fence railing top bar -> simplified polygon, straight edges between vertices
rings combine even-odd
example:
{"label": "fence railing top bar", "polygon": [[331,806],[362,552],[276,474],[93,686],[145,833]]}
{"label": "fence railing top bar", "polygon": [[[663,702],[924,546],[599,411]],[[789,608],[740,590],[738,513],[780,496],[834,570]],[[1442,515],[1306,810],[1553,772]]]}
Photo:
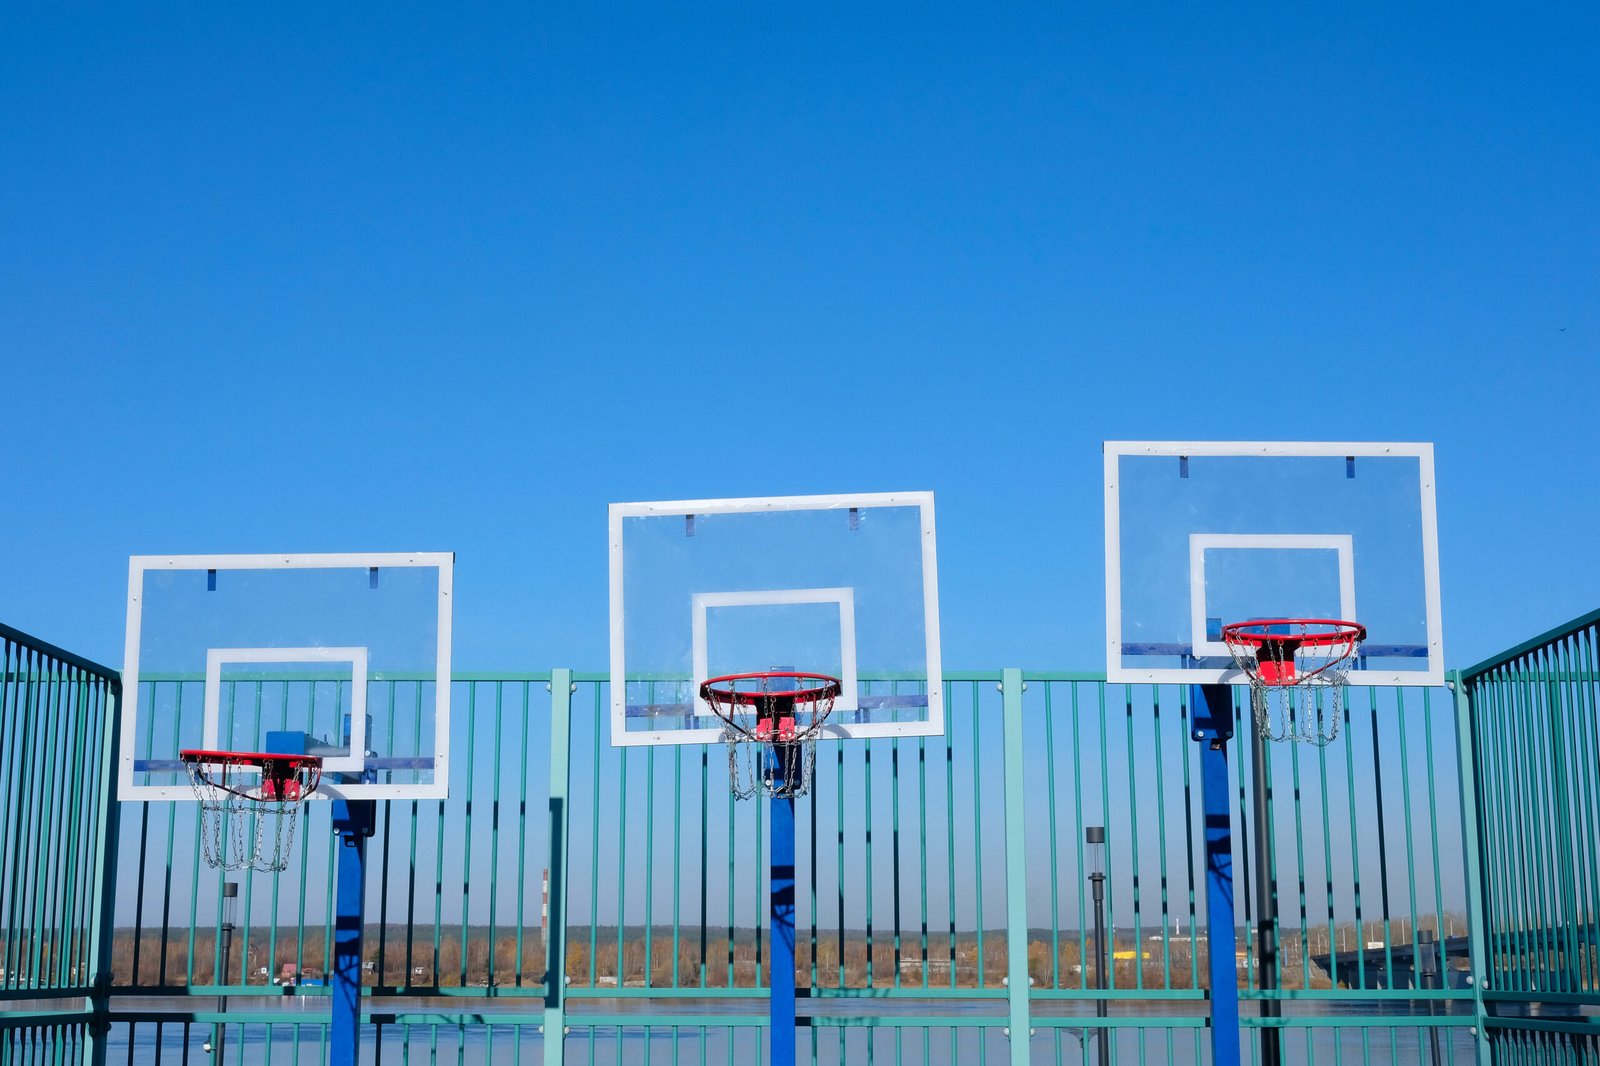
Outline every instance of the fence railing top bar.
{"label": "fence railing top bar", "polygon": [[[453,670],[451,676],[454,683],[539,683],[550,683],[552,670],[492,670]],[[348,680],[349,674],[311,670],[283,671],[264,667],[250,672],[239,680],[255,681],[308,680]],[[1024,674],[1026,680],[1104,682],[1104,671],[1031,671]],[[944,671],[943,680],[947,683],[976,683],[999,682],[1003,676],[1000,670]],[[377,670],[367,673],[368,680],[374,682],[432,682],[435,678],[431,674],[408,671]],[[205,679],[204,673],[192,671],[143,671],[140,677],[141,682],[199,682]],[[601,684],[610,682],[609,672],[573,670],[570,679],[576,683]],[[858,678],[863,682],[888,683],[920,680],[911,674],[899,675],[861,673]],[[688,676],[659,674],[630,677],[631,682],[688,683]]]}
{"label": "fence railing top bar", "polygon": [[[1034,670],[1024,669],[1023,676],[1025,681],[1104,682],[1106,678],[1105,670]],[[984,683],[1001,681],[1004,671],[997,669],[945,669],[941,679],[946,683]],[[896,681],[917,680],[912,674],[900,675],[861,673],[858,678],[864,682],[887,683]],[[610,680],[609,672],[573,671],[572,678],[577,683],[604,683]],[[640,681],[658,680],[667,681],[686,681],[688,678],[663,676],[657,677],[643,676],[633,679]],[[456,679],[461,681],[462,675],[457,671]]]}
{"label": "fence railing top bar", "polygon": [[0,639],[20,644],[40,653],[111,682],[120,684],[120,672],[54,645],[0,622]]}
{"label": "fence railing top bar", "polygon": [[[1105,670],[1064,670],[1024,669],[1021,674],[1025,682],[1076,684],[1105,684],[1117,687],[1176,689],[1188,686],[1178,682],[1107,682]],[[552,670],[509,670],[477,669],[452,671],[452,681],[457,684],[514,683],[550,683]],[[281,671],[263,667],[238,677],[239,681],[267,681],[348,680],[348,673],[320,672],[313,670]],[[963,670],[946,670],[941,677],[946,684],[975,684],[1000,683],[1003,670]],[[433,675],[419,672],[378,670],[367,673],[368,682],[433,682]],[[141,683],[201,682],[205,678],[201,672],[141,672]],[[571,670],[570,677],[575,684],[606,684],[611,680],[608,671]],[[914,675],[860,673],[859,680],[864,683],[885,684],[918,681]],[[689,683],[687,675],[638,675],[629,679],[631,683]],[[1383,689],[1393,686],[1376,685],[1360,687]]]}
{"label": "fence railing top bar", "polygon": [[1483,675],[1585,629],[1600,623],[1600,609],[1596,609],[1532,638],[1460,672],[1463,682],[1470,684]]}

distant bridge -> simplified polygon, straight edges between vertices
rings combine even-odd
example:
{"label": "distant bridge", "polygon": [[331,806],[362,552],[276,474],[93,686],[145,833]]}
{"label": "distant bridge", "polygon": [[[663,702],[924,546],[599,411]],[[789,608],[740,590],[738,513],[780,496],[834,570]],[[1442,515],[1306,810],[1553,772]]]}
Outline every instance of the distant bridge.
{"label": "distant bridge", "polygon": [[[1469,958],[1469,939],[1463,935],[1417,945],[1410,943],[1354,947],[1310,956],[1310,961],[1332,977],[1335,982],[1348,988],[1383,989],[1424,987],[1418,976],[1429,977],[1428,987],[1466,988],[1469,971],[1451,966],[1449,960]],[[1422,962],[1427,974],[1418,974],[1416,947],[1421,947]]]}

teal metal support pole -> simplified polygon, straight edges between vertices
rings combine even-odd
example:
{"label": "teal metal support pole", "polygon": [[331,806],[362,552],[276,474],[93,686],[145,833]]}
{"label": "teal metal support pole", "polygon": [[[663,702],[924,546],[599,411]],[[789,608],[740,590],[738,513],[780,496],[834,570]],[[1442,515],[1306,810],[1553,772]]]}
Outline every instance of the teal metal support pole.
{"label": "teal metal support pole", "polygon": [[1240,1062],[1240,1027],[1236,964],[1236,939],[1229,780],[1227,750],[1233,736],[1232,689],[1224,684],[1191,686],[1195,724],[1192,739],[1200,744],[1206,885],[1211,1017],[1212,1063],[1216,1066],[1237,1066]]}
{"label": "teal metal support pole", "polygon": [[565,961],[568,842],[569,821],[571,704],[573,689],[571,669],[554,669],[551,675],[551,715],[549,760],[549,893],[545,948],[546,959],[544,1020],[542,1030],[543,1063],[547,1066],[562,1066],[564,1059],[566,965]]}
{"label": "teal metal support pole", "polygon": [[1021,669],[1003,670],[1001,684],[1003,723],[1005,851],[1007,918],[1007,991],[1011,1066],[1027,1066],[1030,1060],[1030,1022],[1026,890],[1027,863],[1024,812],[1025,800],[1023,694],[1025,688]]}
{"label": "teal metal support pole", "polygon": [[100,797],[97,809],[98,838],[95,843],[88,972],[93,983],[89,1003],[92,1014],[88,1029],[86,1062],[91,1066],[105,1066],[110,1024],[110,1000],[113,977],[111,967],[115,914],[121,804],[117,795],[122,689],[119,681],[107,681],[103,712],[104,737],[100,768]]}
{"label": "teal metal support pole", "polygon": [[1463,841],[1466,904],[1470,955],[1473,971],[1470,975],[1473,999],[1476,1058],[1480,1066],[1491,1066],[1491,1049],[1486,1030],[1483,993],[1488,981],[1488,959],[1484,912],[1483,868],[1481,862],[1481,841],[1478,814],[1477,751],[1470,690],[1460,671],[1453,671],[1448,682],[1453,691],[1456,713],[1459,795]]}

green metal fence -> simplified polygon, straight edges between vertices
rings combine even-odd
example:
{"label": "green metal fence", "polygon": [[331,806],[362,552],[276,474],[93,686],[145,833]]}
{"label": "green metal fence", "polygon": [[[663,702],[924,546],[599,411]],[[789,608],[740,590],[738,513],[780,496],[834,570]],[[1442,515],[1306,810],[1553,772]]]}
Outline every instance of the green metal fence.
{"label": "green metal fence", "polygon": [[1600,612],[1594,612],[1458,674],[1463,723],[1471,738],[1470,763],[1463,769],[1477,799],[1470,814],[1475,823],[1477,888],[1481,895],[1482,924],[1478,929],[1483,1022],[1497,1062],[1600,1062],[1600,894],[1600,666]]}
{"label": "green metal fence", "polygon": [[106,987],[97,984],[109,932],[104,904],[111,892],[114,869],[106,860],[113,850],[116,820],[110,783],[120,682],[112,671],[5,626],[0,630],[0,873],[0,1063],[80,1061],[105,1034],[89,1022],[105,1008]]}
{"label": "green metal fence", "polygon": [[[1197,756],[1184,687],[1107,685],[1097,674],[997,671],[948,675],[945,737],[824,744],[813,793],[798,804],[800,1060],[814,1062],[1095,1062],[1103,1038],[1117,1061],[1210,1062]],[[608,684],[602,675],[554,671],[457,675],[453,697],[457,774],[448,801],[382,802],[369,860],[366,951],[373,1061],[749,1062],[765,1040],[768,967],[764,806],[729,799],[726,754],[717,746],[616,750],[607,739]],[[1362,689],[1352,693],[1340,744],[1326,748],[1268,747],[1270,878],[1276,893],[1275,958],[1239,957],[1248,1053],[1261,1062],[1263,1031],[1276,1032],[1285,1062],[1464,1062],[1475,1054],[1453,704],[1444,692]],[[111,1055],[128,1063],[185,1062],[210,1045],[235,1064],[325,1057],[325,974],[331,962],[333,839],[326,805],[313,804],[288,871],[239,875],[239,927],[227,946],[218,940],[223,876],[201,865],[192,803],[124,805],[111,968],[117,987]],[[1236,743],[1238,912],[1254,927],[1250,744]],[[1108,959],[1095,961],[1084,839],[1086,826],[1106,828]],[[276,729],[272,703],[246,681],[224,697],[259,711],[249,729]],[[371,713],[396,715],[417,694],[380,681],[368,691]],[[556,981],[548,980],[541,893],[546,869],[550,887]],[[270,983],[287,962],[304,976],[292,989]],[[147,706],[201,706],[168,692]]]}
{"label": "green metal fence", "polygon": [[[1206,917],[1196,748],[1185,687],[1106,684],[1098,674],[1009,670],[948,675],[945,737],[823,744],[814,792],[798,804],[801,1061],[1094,1063],[1103,1039],[1113,1062],[1209,1063]],[[1352,689],[1338,743],[1324,748],[1267,745],[1257,768],[1246,707],[1236,708],[1234,844],[1246,1056],[1266,1062],[1272,1032],[1285,1062],[1600,1062],[1600,842],[1600,611],[1453,676],[1453,690]],[[606,677],[561,671],[459,674],[454,681],[456,775],[448,801],[381,802],[367,889],[367,1055],[373,1062],[751,1062],[767,1041],[766,843],[763,805],[730,801],[720,747],[613,749],[608,741]],[[192,803],[116,804],[112,782],[119,688],[115,672],[0,626],[0,1062],[191,1062],[209,1054],[233,1065],[325,1059],[334,844],[327,805],[313,804],[288,871],[222,876],[200,862]],[[230,741],[245,747],[276,726],[282,683],[235,681],[227,699],[258,711]],[[1107,958],[1096,958],[1087,827],[1105,828]],[[373,683],[368,707],[399,722],[421,690],[402,679]],[[161,679],[170,690],[147,704],[198,714],[197,679]],[[1254,850],[1254,777],[1265,774],[1265,868]],[[237,932],[221,939],[222,885],[240,884]],[[292,987],[271,983],[287,963],[301,975]],[[1258,913],[1263,869],[1272,912]]]}

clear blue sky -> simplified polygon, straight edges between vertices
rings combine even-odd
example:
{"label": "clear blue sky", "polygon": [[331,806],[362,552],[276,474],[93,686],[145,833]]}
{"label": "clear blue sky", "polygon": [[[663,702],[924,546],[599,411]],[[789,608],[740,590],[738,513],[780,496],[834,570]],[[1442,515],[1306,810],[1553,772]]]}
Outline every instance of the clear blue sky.
{"label": "clear blue sky", "polygon": [[455,549],[459,665],[602,668],[606,661],[605,505],[612,500],[931,488],[938,496],[947,665],[1097,668],[1103,629],[1100,441],[1109,438],[1436,440],[1448,660],[1459,667],[1600,603],[1596,390],[1600,381],[1600,15],[1577,5],[1289,13],[1275,7],[1000,11],[963,7],[541,11],[533,7],[10,7],[0,74],[0,558],[0,620],[117,664],[129,552]]}

